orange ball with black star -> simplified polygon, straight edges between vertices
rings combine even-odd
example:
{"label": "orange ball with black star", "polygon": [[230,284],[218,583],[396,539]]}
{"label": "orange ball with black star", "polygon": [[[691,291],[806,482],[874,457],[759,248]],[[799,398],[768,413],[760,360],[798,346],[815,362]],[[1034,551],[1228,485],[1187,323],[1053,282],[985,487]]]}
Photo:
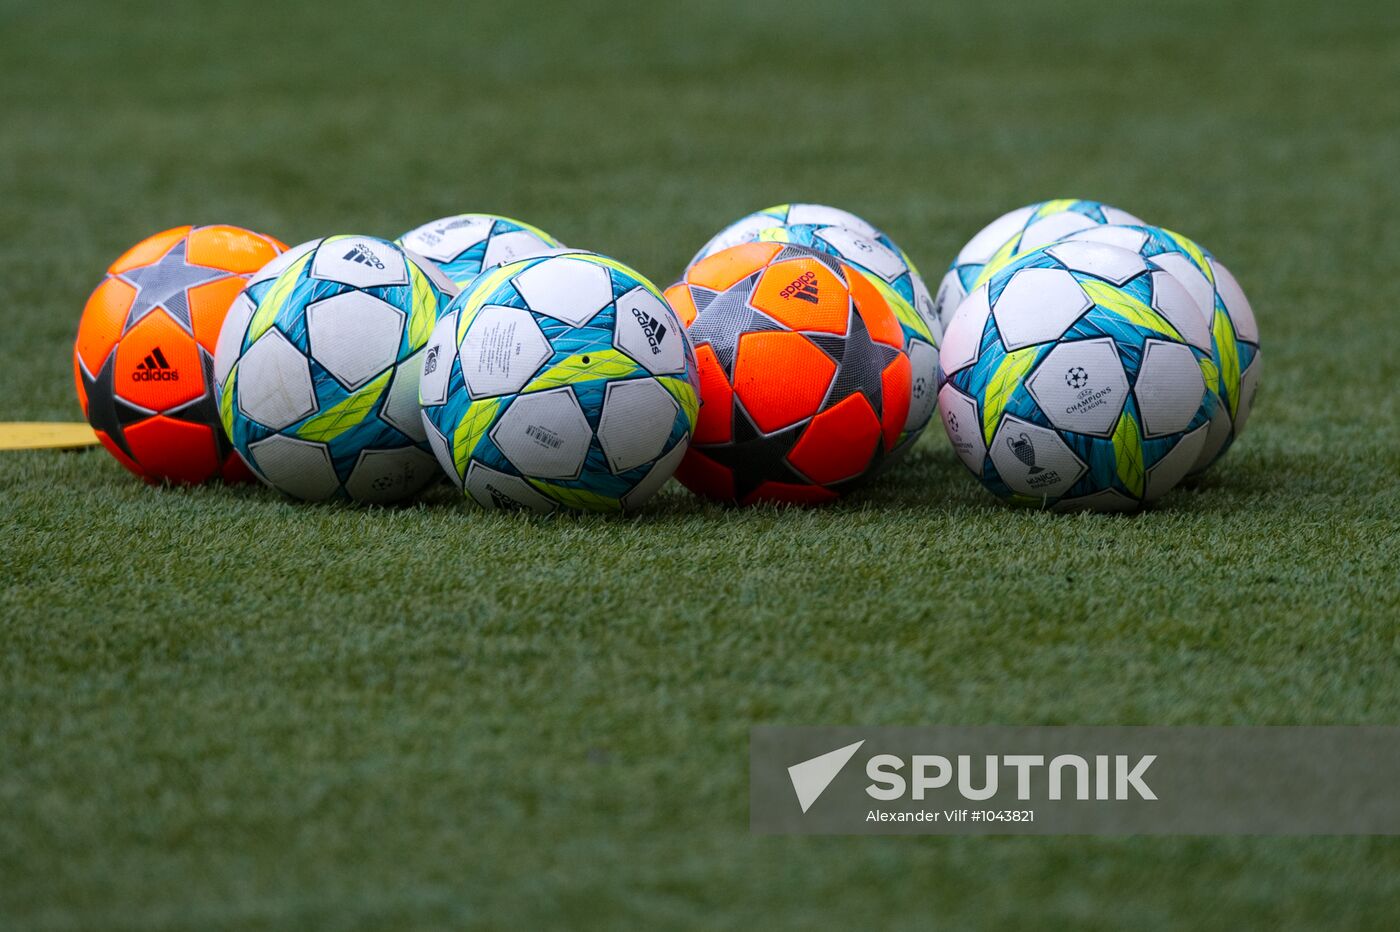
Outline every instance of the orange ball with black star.
{"label": "orange ball with black star", "polygon": [[898,319],[878,290],[859,272],[826,253],[782,243],[758,242],[731,247],[695,264],[665,294],[687,328],[699,365],[702,402],[691,446],[676,475],[689,489],[706,498],[740,504],[764,502],[819,504],[833,501],[868,477],[896,444],[911,404],[911,369]]}
{"label": "orange ball with black star", "polygon": [[102,444],[125,467],[147,481],[192,484],[218,477],[226,481],[247,481],[254,478],[230,446],[220,424],[213,378],[213,356],[223,318],[251,275],[287,249],[278,239],[234,226],[182,226],[153,235],[132,247],[112,264],[84,308],[74,348],[75,381],[80,405]]}

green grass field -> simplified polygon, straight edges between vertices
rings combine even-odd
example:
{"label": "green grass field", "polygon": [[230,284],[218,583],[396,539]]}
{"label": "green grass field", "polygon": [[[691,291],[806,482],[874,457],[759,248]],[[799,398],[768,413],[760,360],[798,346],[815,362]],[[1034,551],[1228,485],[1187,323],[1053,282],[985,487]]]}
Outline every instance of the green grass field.
{"label": "green grass field", "polygon": [[108,261],[146,234],[185,222],[236,222],[297,242],[336,231],[392,235],[446,212],[499,210],[630,263],[665,284],[711,232],[748,211],[789,199],[837,203],[887,228],[935,281],[963,241],[997,213],[1045,197],[1096,197],[1197,237],[1232,266],[1260,316],[1267,366],[1249,432],[1211,476],[1140,517],[1055,516],[1004,509],[964,472],[936,425],[901,469],[850,502],[821,512],[704,507],[675,485],[637,519],[500,517],[469,509],[445,490],[402,510],[296,506],[261,488],[148,489],[102,451],[0,455],[0,929],[567,927],[1378,928],[1400,914],[1400,844],[1380,838],[758,838],[747,833],[747,733],[752,724],[1078,723],[1241,724],[1400,723],[1400,409],[1397,405],[1400,226],[1400,14],[1393,3],[1020,4],[993,12],[976,5],[708,2],[665,14],[658,6],[395,4],[90,5],[0,1],[0,420],[77,418],[69,357],[79,309]]}

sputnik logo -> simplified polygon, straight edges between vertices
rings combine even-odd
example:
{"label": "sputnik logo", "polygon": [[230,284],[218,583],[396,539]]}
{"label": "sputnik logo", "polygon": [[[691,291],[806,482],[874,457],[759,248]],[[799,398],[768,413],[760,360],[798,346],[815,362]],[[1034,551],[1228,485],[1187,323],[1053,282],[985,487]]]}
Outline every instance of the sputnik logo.
{"label": "sputnik logo", "polygon": [[788,767],[789,776],[803,813],[808,811],[864,743],[862,740]]}

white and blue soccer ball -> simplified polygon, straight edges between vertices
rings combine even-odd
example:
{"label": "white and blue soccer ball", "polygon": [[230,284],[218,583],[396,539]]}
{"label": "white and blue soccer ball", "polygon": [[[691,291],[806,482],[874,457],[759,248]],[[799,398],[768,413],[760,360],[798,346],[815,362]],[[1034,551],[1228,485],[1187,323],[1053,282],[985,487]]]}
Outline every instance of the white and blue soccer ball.
{"label": "white and blue soccer ball", "polygon": [[1251,305],[1234,276],[1215,256],[1188,237],[1164,228],[1142,225],[1098,225],[1076,232],[1061,240],[1105,243],[1131,250],[1171,273],[1191,294],[1212,334],[1212,354],[1218,376],[1209,384],[1223,402],[1217,408],[1205,446],[1190,474],[1200,474],[1223,456],[1244,429],[1258,387],[1262,365],[1259,330]]}
{"label": "white and blue soccer ball", "polygon": [[667,482],[683,458],[694,430],[699,404],[698,369],[682,323],[657,288],[642,275],[611,258],[574,250],[520,260],[481,274],[446,307],[426,346],[419,389],[423,423],[436,460],[467,497],[486,509],[629,511],[637,509]]}
{"label": "white and blue soccer ball", "polygon": [[366,503],[388,503],[406,499],[440,476],[423,431],[417,400],[423,350],[443,306],[458,289],[432,263],[382,239],[365,236],[333,236],[296,246],[253,276],[225,319],[215,353],[215,376],[222,422],[236,450],[263,482],[293,497],[313,501],[343,498]]}
{"label": "white and blue soccer ball", "polygon": [[563,247],[562,243],[546,232],[525,222],[494,214],[470,213],[442,218],[420,226],[400,236],[395,243],[434,262],[460,288],[465,288],[480,272],[520,259]]}
{"label": "white and blue soccer ball", "polygon": [[1128,212],[1097,201],[1077,199],[1056,199],[1031,204],[1006,213],[983,228],[966,243],[944,276],[933,302],[934,314],[946,331],[957,308],[971,292],[1016,258],[1077,232],[1098,225],[1139,225],[1143,222]]}
{"label": "white and blue soccer ball", "polygon": [[1062,241],[1020,256],[972,292],[954,315],[941,350],[939,411],[957,455],[990,492],[1012,503],[1060,509],[1134,510],[1165,495],[1193,468],[1205,447],[1219,398],[1211,386],[1215,378],[1211,333],[1194,299],[1171,273],[1137,253],[1101,243]]}
{"label": "white and blue soccer ball", "polygon": [[795,203],[779,205],[745,216],[718,233],[691,259],[690,266],[724,249],[747,242],[762,241],[782,242],[805,246],[837,257],[864,275],[881,292],[902,326],[905,351],[911,362],[911,404],[904,428],[884,464],[892,464],[915,442],[932,417],[936,404],[936,372],[942,327],[934,310],[933,300],[913,261],[888,235],[855,214],[822,204]]}

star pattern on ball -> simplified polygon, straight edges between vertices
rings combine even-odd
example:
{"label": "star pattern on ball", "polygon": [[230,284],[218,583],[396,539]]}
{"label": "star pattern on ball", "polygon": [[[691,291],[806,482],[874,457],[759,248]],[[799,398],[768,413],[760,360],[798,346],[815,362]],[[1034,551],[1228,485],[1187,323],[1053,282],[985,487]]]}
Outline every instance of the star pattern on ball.
{"label": "star pattern on ball", "polygon": [[153,412],[130,404],[119,397],[114,388],[115,369],[117,353],[114,349],[108,356],[95,377],[89,374],[85,365],[80,364],[79,370],[88,402],[87,416],[90,424],[94,429],[103,433],[129,457],[133,455],[125,436],[125,428],[150,416]]}
{"label": "star pattern on ball", "polygon": [[839,281],[846,283],[846,276],[841,266],[841,259],[823,250],[813,247],[793,245],[786,245],[773,259],[770,265],[789,260],[802,259],[813,259],[819,262],[836,276]]}
{"label": "star pattern on ball", "polygon": [[761,485],[770,481],[807,485],[811,482],[794,467],[786,457],[802,434],[808,422],[804,420],[793,426],[765,435],[758,427],[740,402],[735,399],[732,438],[730,443],[698,446],[699,451],[718,463],[729,468],[734,477],[734,500],[741,503]]}
{"label": "star pattern on ball", "polygon": [[883,386],[882,375],[886,367],[901,353],[899,349],[873,340],[861,315],[852,307],[849,313],[847,332],[842,336],[825,333],[804,333],[803,335],[826,353],[837,365],[837,372],[820,410],[828,410],[857,392],[863,394],[878,417],[883,414]]}
{"label": "star pattern on ball", "polygon": [[759,274],[755,274],[722,292],[717,292],[694,285],[689,286],[699,314],[687,330],[693,345],[709,344],[715,354],[727,377],[732,380],[738,342],[744,333],[763,331],[779,331],[787,329],[781,324],[751,306],[748,300],[757,284]]}
{"label": "star pattern on ball", "polygon": [[221,425],[217,387],[214,380],[213,358],[203,347],[199,347],[199,355],[204,392],[201,396],[176,408],[163,412],[164,417],[210,428],[215,439],[218,462],[224,463],[232,451],[232,447]]}
{"label": "star pattern on ball", "polygon": [[159,306],[188,333],[194,335],[188,300],[188,289],[230,276],[229,271],[191,264],[187,260],[186,241],[182,240],[155,262],[120,273],[117,277],[137,288],[123,328],[123,334]]}

